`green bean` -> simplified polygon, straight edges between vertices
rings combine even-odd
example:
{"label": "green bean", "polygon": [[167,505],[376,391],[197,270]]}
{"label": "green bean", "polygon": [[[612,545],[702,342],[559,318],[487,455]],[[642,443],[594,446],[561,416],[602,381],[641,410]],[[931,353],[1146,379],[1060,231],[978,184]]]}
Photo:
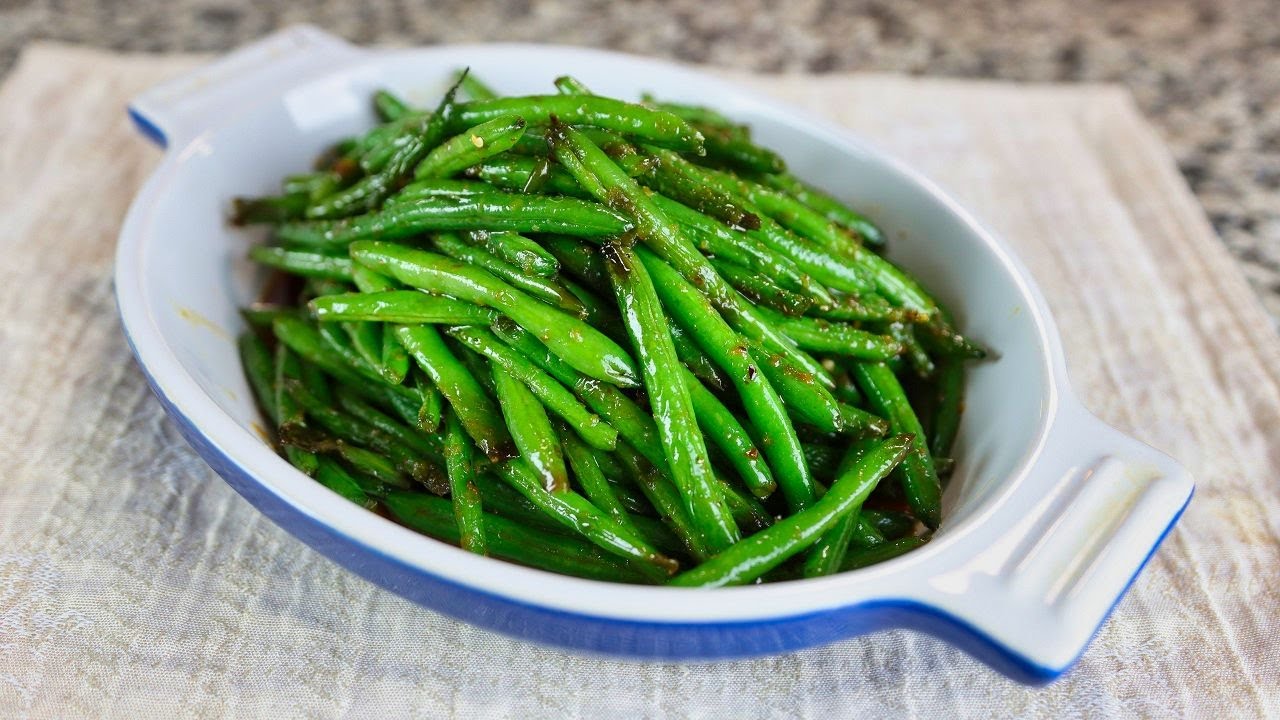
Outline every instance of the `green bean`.
{"label": "green bean", "polygon": [[910,325],[900,322],[893,322],[877,328],[901,344],[903,348],[903,356],[916,375],[923,379],[930,379],[936,370],[936,366],[932,358],[916,336],[914,329],[918,325]]}
{"label": "green bean", "polygon": [[280,419],[279,409],[276,402],[274,384],[274,363],[271,352],[264,341],[255,332],[244,332],[238,338],[238,351],[247,381],[264,415],[272,426],[278,426]]}
{"label": "green bean", "polygon": [[939,364],[934,376],[934,389],[936,404],[932,430],[929,440],[929,448],[935,458],[949,456],[957,433],[964,400],[964,377],[965,369],[961,361],[953,359],[945,359]]}
{"label": "green bean", "polygon": [[316,366],[345,384],[360,387],[371,381],[420,404],[421,398],[415,390],[404,386],[389,384],[383,377],[352,355],[347,355],[339,348],[335,348],[321,333],[319,329],[302,318],[281,315],[273,321],[272,328],[276,337],[307,362]]}
{"label": "green bean", "polygon": [[[814,299],[805,295],[782,288],[773,282],[768,276],[749,269],[730,261],[716,259],[713,264],[725,279],[747,298],[761,306],[791,315],[802,315],[814,305]],[[803,350],[804,344],[798,343]]]}
{"label": "green bean", "polygon": [[741,127],[724,115],[713,109],[703,106],[660,101],[648,93],[643,93],[642,98],[643,104],[674,114],[692,124],[697,123],[707,124],[718,127]]}
{"label": "green bean", "polygon": [[407,353],[391,331],[383,329],[382,338],[382,345],[380,351],[379,367],[387,381],[397,385],[403,383],[409,371],[410,361]]}
{"label": "green bean", "polygon": [[321,296],[309,301],[308,307],[313,316],[321,322],[342,321],[371,321],[410,324],[488,324],[498,315],[486,308],[450,297],[429,295],[417,290],[392,290],[384,292],[368,292]]}
{"label": "green bean", "polygon": [[718,490],[730,512],[736,525],[744,534],[750,534],[772,525],[773,517],[758,499],[730,482],[718,472],[714,472],[714,476]]}
{"label": "green bean", "polygon": [[344,322],[339,325],[346,335],[350,345],[359,356],[367,365],[375,370],[390,382],[393,382],[381,366],[382,350],[382,329],[380,324],[368,322]]}
{"label": "green bean", "polygon": [[305,277],[336,280],[350,282],[352,263],[350,257],[336,257],[313,252],[266,246],[255,246],[250,250],[249,258],[260,264]]}
{"label": "green bean", "polygon": [[718,367],[689,336],[688,332],[677,325],[673,325],[670,329],[677,356],[681,362],[696,377],[721,392],[728,387],[728,381]]}
{"label": "green bean", "polygon": [[911,281],[897,269],[855,243],[848,249],[852,262],[836,256],[829,250],[791,232],[775,221],[770,214],[758,209],[748,198],[749,190],[738,178],[706,169],[680,159],[675,165],[696,181],[715,186],[729,193],[748,209],[755,211],[761,218],[761,227],[747,231],[748,235],[791,260],[802,270],[829,288],[857,294],[865,293],[879,286],[878,272],[890,288],[896,291],[904,289]]}
{"label": "green bean", "polygon": [[492,192],[466,196],[432,196],[393,205],[382,210],[340,220],[323,220],[279,225],[276,237],[282,242],[315,247],[344,247],[354,241],[367,239],[394,240],[413,236],[426,232],[448,230],[479,230],[569,234],[593,238],[617,235],[629,229],[629,223],[621,216],[603,205],[574,198]]}
{"label": "green bean", "polygon": [[713,551],[723,550],[738,540],[739,533],[722,499],[716,496],[710,463],[702,436],[698,432],[692,402],[659,299],[647,272],[631,248],[612,243],[603,246],[607,267],[627,330],[641,358],[645,385],[672,476],[691,517]]}
{"label": "green bean", "polygon": [[918,318],[915,312],[895,307],[882,297],[874,293],[865,293],[861,295],[841,295],[833,303],[816,308],[813,314],[829,320],[847,322],[878,321],[889,322],[914,321]]}
{"label": "green bean", "polygon": [[540,509],[562,525],[574,531],[606,552],[635,561],[631,566],[653,579],[663,579],[676,571],[678,564],[658,551],[594,506],[584,498],[571,490],[554,493],[548,492],[542,485],[535,472],[519,457],[496,465],[495,469],[504,480]]}
{"label": "green bean", "polygon": [[497,408],[481,386],[446,346],[437,331],[430,325],[402,325],[396,327],[395,334],[404,347],[431,379],[432,383],[450,403],[464,427],[486,456],[497,461],[512,454],[512,440]]}
{"label": "green bean", "polygon": [[[359,446],[365,446],[385,455],[397,470],[411,477],[429,488],[442,488],[440,470],[395,436],[350,415],[333,409],[328,403],[318,398],[297,381],[286,379],[284,383],[285,392],[305,410],[307,415],[338,439]],[[282,428],[283,435],[290,426]],[[306,436],[294,436],[296,440]]]}
{"label": "green bean", "polygon": [[469,72],[462,72],[458,81],[462,90],[467,96],[473,100],[488,100],[500,97],[495,91],[473,74]]}
{"label": "green bean", "polygon": [[712,555],[701,532],[696,528],[677,490],[668,477],[626,442],[620,444],[615,454],[633,481],[664,520],[679,537],[688,551],[696,560],[701,561]]}
{"label": "green bean", "polygon": [[[803,561],[803,577],[820,577],[837,572],[856,534],[862,541],[870,540],[869,545],[884,541],[882,537],[876,538],[879,533],[861,518],[861,504],[852,509],[850,513],[839,519],[834,526],[817,540]],[[861,440],[853,442],[840,464],[838,474],[843,476],[853,464],[875,445],[874,441]]]}
{"label": "green bean", "polygon": [[702,155],[703,137],[687,123],[672,114],[635,104],[598,96],[549,95],[507,98],[468,102],[457,106],[453,118],[455,127],[470,127],[503,115],[517,114],[523,117],[532,125],[546,124],[553,116],[563,123],[574,125],[587,125],[614,131],[629,137],[634,137],[659,146]]}
{"label": "green bean", "polygon": [[878,246],[885,246],[885,239],[880,228],[864,215],[853,210],[826,193],[788,173],[760,175],[760,181],[776,190],[783,192],[813,210],[821,214],[828,220],[855,232],[867,245]]}
{"label": "green bean", "polygon": [[586,312],[581,302],[571,292],[555,281],[527,273],[479,247],[474,247],[462,241],[457,235],[450,233],[439,233],[434,238],[434,245],[442,253],[458,261],[486,270],[499,279],[522,291],[547,303],[581,318]]}
{"label": "green bean", "polygon": [[358,263],[353,263],[352,270],[352,279],[358,290],[363,293],[374,293],[389,292],[403,289],[403,285],[386,276]]}
{"label": "green bean", "polygon": [[564,536],[575,535],[574,531],[558,522],[493,473],[485,471],[478,467],[473,481],[480,495],[482,504],[485,511],[542,531]]}
{"label": "green bean", "polygon": [[913,533],[916,525],[916,520],[906,513],[898,511],[878,509],[863,509],[862,514],[863,518],[870,524],[885,538],[889,540],[895,540]]}
{"label": "green bean", "polygon": [[480,555],[488,555],[481,499],[474,480],[475,473],[472,444],[455,413],[449,411],[444,418],[444,451],[454,518],[459,534],[459,545],[464,549]]}
{"label": "green bean", "polygon": [[662,212],[652,198],[602,151],[580,132],[556,123],[550,136],[556,157],[588,191],[594,191],[598,199],[621,207],[635,220],[638,237],[665,261],[669,263],[727,313],[737,329],[772,351],[788,355],[793,361],[825,383],[834,384],[819,365],[760,317],[752,305],[719,276],[710,263],[684,235],[680,227]]}
{"label": "green bean", "polygon": [[922,332],[922,341],[938,354],[948,358],[975,360],[987,358],[987,351],[982,346],[958,333],[951,325],[950,319],[944,311],[940,311],[939,316],[917,326]]}
{"label": "green bean", "polygon": [[899,436],[885,441],[868,451],[844,474],[835,482],[827,493],[810,507],[781,520],[701,564],[671,579],[670,585],[711,587],[744,584],[754,580],[811,545],[840,519],[860,505],[879,481],[893,470],[910,450],[912,437]]}
{"label": "green bean", "polygon": [[[707,353],[723,369],[741,397],[748,417],[761,434],[760,443],[778,484],[791,507],[801,509],[813,500],[814,487],[797,437],[782,397],[769,380],[761,374],[746,349],[747,344],[712,307],[710,301],[675,271],[650,253],[642,251],[639,255],[653,279],[662,301],[676,322],[692,334]],[[813,403],[807,395],[794,388],[795,394],[792,402]]]}
{"label": "green bean", "polygon": [[683,161],[677,153],[652,148],[652,155],[657,162],[644,163],[644,159],[638,156],[630,161],[635,164],[636,175],[642,182],[663,195],[673,199],[699,212],[717,219],[728,225],[745,228],[759,228],[760,220],[754,213],[740,206],[736,199],[712,185],[701,183],[671,167],[672,162]]}
{"label": "green bean", "polygon": [[711,161],[754,173],[773,174],[786,172],[786,165],[782,158],[772,151],[754,144],[743,132],[737,132],[703,123],[693,125],[704,135],[707,159]]}
{"label": "green bean", "polygon": [[928,538],[910,536],[895,540],[870,548],[854,550],[848,553],[840,569],[842,572],[862,568],[892,559],[927,544]]}
{"label": "green bean", "polygon": [[[814,426],[824,432],[840,432],[846,427],[839,403],[807,372],[788,366],[785,356],[766,352],[756,347],[748,347],[749,352],[757,369],[787,402],[786,409],[797,420]],[[797,399],[807,395],[815,398],[807,401]]]}
{"label": "green bean", "polygon": [[374,171],[350,187],[308,208],[306,216],[319,219],[338,218],[368,211],[380,206],[384,199],[408,181],[416,166],[445,139],[448,131],[446,119],[453,115],[454,98],[459,85],[455,84],[444,94],[434,114],[411,114],[405,116],[407,128],[402,142],[393,142],[394,150],[384,163]]}
{"label": "green bean", "polygon": [[768,497],[776,489],[777,485],[753,440],[731,412],[691,373],[686,373],[686,379],[698,423],[708,440],[716,444],[752,494],[760,498]]}
{"label": "green bean", "polygon": [[554,493],[569,490],[568,471],[566,467],[560,443],[543,406],[521,381],[514,378],[501,366],[495,363],[490,366],[500,407],[516,447],[522,457],[540,478],[546,490]]}
{"label": "green bean", "polygon": [[898,356],[905,348],[894,338],[857,329],[842,323],[834,323],[818,319],[789,317],[762,309],[766,317],[781,331],[793,339],[801,349],[820,352],[827,352],[863,360],[886,360]]}
{"label": "green bean", "polygon": [[355,478],[335,462],[327,458],[320,458],[315,478],[319,483],[346,499],[367,509],[372,509],[376,506],[376,502],[370,498]]}
{"label": "green bean", "polygon": [[[494,557],[542,570],[578,577],[615,582],[642,583],[647,579],[631,566],[611,556],[600,554],[593,547],[574,538],[554,535],[527,528],[501,517],[485,513],[482,517],[489,552]],[[413,530],[455,545],[462,540],[448,500],[415,493],[391,493],[383,501],[393,517]]]}
{"label": "green bean", "polygon": [[[558,166],[548,165],[545,158],[537,158],[506,155],[481,162],[465,170],[464,176],[478,179],[509,192],[528,192],[533,188],[545,193],[590,200],[590,195],[584,192],[570,174]],[[546,153],[546,140],[538,136],[537,141],[540,145],[539,154]]]}
{"label": "green bean", "polygon": [[590,90],[580,81],[570,76],[560,76],[555,79],[553,84],[563,95],[591,95]]}
{"label": "green bean", "polygon": [[555,352],[576,369],[592,377],[626,387],[638,385],[638,376],[633,363],[625,351],[609,338],[580,320],[536,301],[484,271],[439,255],[392,244],[373,241],[362,241],[352,245],[351,254],[355,260],[392,275],[398,280],[422,289],[452,295],[460,299],[495,308],[538,336]]}
{"label": "green bean", "polygon": [[494,323],[492,331],[561,383],[573,389],[599,417],[615,429],[620,437],[635,446],[649,462],[665,466],[665,457],[655,424],[649,414],[615,387],[581,374],[565,363],[535,337],[504,318]]}
{"label": "green bean", "polygon": [[885,419],[847,403],[839,403],[841,423],[841,432],[852,434],[860,438],[873,437],[882,437],[890,431],[890,425]]}
{"label": "green bean", "polygon": [[566,421],[582,439],[593,447],[603,450],[612,450],[616,445],[618,432],[602,420],[600,416],[590,412],[571,392],[518,351],[510,347],[488,330],[473,326],[462,326],[449,329],[449,334],[468,348],[488,358],[495,365],[525,385],[542,404]]}
{"label": "green bean", "polygon": [[367,476],[386,486],[402,489],[411,489],[413,485],[402,471],[387,457],[341,440],[336,440],[335,448],[339,456],[351,467],[359,473]]}
{"label": "green bean", "polygon": [[683,559],[688,559],[688,551],[682,539],[664,522],[655,518],[641,515],[628,514],[628,520],[636,530],[640,537],[666,555]]}
{"label": "green bean", "polygon": [[237,197],[233,199],[231,221],[233,225],[240,226],[255,224],[274,224],[303,218],[310,199],[309,195],[304,193],[287,193],[280,196],[250,197]]}
{"label": "green bean", "polygon": [[429,459],[436,464],[444,465],[445,460],[445,450],[440,440],[434,433],[416,430],[390,417],[361,398],[353,388],[344,385],[339,387],[335,395],[339,408],[348,414],[398,441],[416,453]]}
{"label": "green bean", "polygon": [[497,117],[477,125],[447,140],[430,151],[418,165],[414,173],[415,179],[448,177],[487,158],[501,153],[512,147],[524,132],[525,120],[517,115]]}
{"label": "green bean", "polygon": [[388,198],[383,206],[384,209],[406,205],[419,200],[438,197],[451,198],[491,194],[499,189],[486,182],[467,180],[428,178],[410,183]]}
{"label": "green bean", "polygon": [[272,324],[277,317],[285,316],[299,318],[305,317],[303,312],[299,307],[277,305],[269,303],[254,303],[248,306],[241,308],[240,313],[245,322],[254,328],[270,330]]}
{"label": "green bean", "polygon": [[596,453],[579,439],[568,427],[562,425],[558,433],[562,441],[564,454],[583,493],[596,507],[610,516],[623,526],[644,537],[626,510],[613,486],[605,477],[596,458]]}
{"label": "green bean", "polygon": [[825,305],[834,303],[836,299],[821,286],[815,282],[789,258],[773,250],[750,235],[730,228],[678,202],[662,196],[654,196],[654,202],[666,213],[700,239],[709,254],[728,259],[770,277],[788,289],[810,293],[818,303]]}
{"label": "green bean", "polygon": [[439,426],[443,417],[443,396],[435,385],[423,380],[415,384],[421,393],[422,401],[416,415],[416,427],[425,432],[434,432]]}
{"label": "green bean", "polygon": [[871,405],[877,413],[888,420],[892,432],[909,434],[913,437],[911,451],[904,461],[900,475],[902,488],[914,514],[931,529],[937,529],[941,516],[941,488],[922,428],[898,380],[884,363],[859,363],[854,366],[855,377]]}
{"label": "green bean", "polygon": [[554,278],[559,272],[559,263],[554,256],[536,242],[516,233],[476,231],[469,234],[472,243],[478,243],[491,253],[520,268],[523,272],[545,278]]}
{"label": "green bean", "polygon": [[389,122],[397,120],[409,113],[411,110],[407,104],[396,95],[385,89],[381,89],[375,92],[373,99],[374,108],[380,119],[384,122]]}
{"label": "green bean", "polygon": [[844,256],[853,256],[859,245],[857,238],[822,215],[787,194],[775,191],[756,183],[713,171],[706,173],[717,175],[727,183],[735,183],[740,193],[776,222],[802,237],[808,238],[829,251]]}

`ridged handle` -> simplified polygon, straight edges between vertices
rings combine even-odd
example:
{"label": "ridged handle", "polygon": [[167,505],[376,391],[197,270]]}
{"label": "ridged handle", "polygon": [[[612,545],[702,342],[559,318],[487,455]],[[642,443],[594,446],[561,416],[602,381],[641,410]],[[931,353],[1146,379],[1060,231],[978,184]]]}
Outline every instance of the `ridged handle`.
{"label": "ridged handle", "polygon": [[128,109],[130,116],[143,134],[162,147],[178,147],[232,110],[273,95],[328,69],[362,51],[339,38],[306,24],[290,27],[242,47],[208,65],[145,91],[130,102]]}
{"label": "ridged handle", "polygon": [[1056,416],[1045,443],[1025,479],[979,533],[987,536],[964,548],[981,547],[982,551],[965,558],[939,558],[939,567],[953,568],[933,575],[927,587],[912,594],[923,604],[954,624],[942,634],[970,634],[969,642],[960,641],[971,651],[1032,683],[1048,682],[1070,668],[1187,506],[1194,488],[1191,476],[1171,458],[1101,422],[1073,401],[1067,401]]}

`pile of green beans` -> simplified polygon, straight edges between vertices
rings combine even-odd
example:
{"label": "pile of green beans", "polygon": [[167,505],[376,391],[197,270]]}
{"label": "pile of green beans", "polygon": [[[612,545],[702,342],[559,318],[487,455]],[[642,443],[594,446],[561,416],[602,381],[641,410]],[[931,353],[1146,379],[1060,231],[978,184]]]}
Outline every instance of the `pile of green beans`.
{"label": "pile of green beans", "polygon": [[881,562],[923,545],[942,522],[941,497],[962,410],[965,364],[986,355],[917,280],[882,256],[885,235],[870,218],[789,173],[782,157],[752,141],[750,130],[711,109],[645,99],[639,103],[598,96],[572,77],[557,78],[552,95],[503,97],[465,71],[434,110],[416,109],[386,90],[372,98],[380,124],[325,151],[311,172],[285,178],[281,196],[236,199],[233,223],[269,225],[269,239],[248,254],[272,273],[261,301],[243,312],[249,329],[239,340],[244,369],[279,452],[295,467],[352,502],[466,551],[555,572],[606,581],[709,587],[817,577]]}

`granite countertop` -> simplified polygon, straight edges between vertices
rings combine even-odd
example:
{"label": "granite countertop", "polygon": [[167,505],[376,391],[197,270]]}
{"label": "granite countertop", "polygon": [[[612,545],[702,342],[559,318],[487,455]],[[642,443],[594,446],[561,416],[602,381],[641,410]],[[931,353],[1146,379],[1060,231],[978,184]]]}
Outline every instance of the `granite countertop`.
{"label": "granite countertop", "polygon": [[1272,0],[1125,0],[1121,1],[1067,0],[925,2],[918,0],[865,2],[737,0],[712,4],[689,0],[632,3],[519,0],[497,3],[451,0],[419,5],[398,0],[281,3],[201,0],[0,0],[0,74],[9,68],[28,39],[56,39],[132,51],[223,51],[288,23],[311,22],[359,43],[419,44],[485,40],[555,41],[770,72],[879,71],[1031,81],[1105,81],[1126,84],[1173,150],[1182,171],[1223,240],[1239,260],[1273,317],[1280,318],[1280,10]]}

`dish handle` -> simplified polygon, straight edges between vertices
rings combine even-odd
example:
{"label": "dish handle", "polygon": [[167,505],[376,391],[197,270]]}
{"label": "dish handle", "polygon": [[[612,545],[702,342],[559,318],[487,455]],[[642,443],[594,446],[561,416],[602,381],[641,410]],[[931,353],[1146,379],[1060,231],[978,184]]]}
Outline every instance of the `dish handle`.
{"label": "dish handle", "polygon": [[203,67],[151,88],[134,98],[128,105],[129,115],[141,132],[162,148],[179,147],[198,134],[214,119],[224,115],[230,108],[276,94],[318,72],[334,67],[340,62],[363,51],[340,38],[308,25],[296,25],[272,34],[238,49]]}
{"label": "dish handle", "polygon": [[[1017,679],[1034,684],[1049,683],[1072,666],[1187,506],[1195,487],[1189,473],[1168,456],[1106,425],[1070,398],[1066,398],[1036,459],[1016,491],[993,510],[1004,517],[988,519],[976,530],[987,537],[962,544],[967,557],[957,557],[952,547],[935,557],[939,570],[925,587],[908,592],[918,604],[911,609],[927,618],[926,627]],[[983,547],[976,555],[969,548]]]}

